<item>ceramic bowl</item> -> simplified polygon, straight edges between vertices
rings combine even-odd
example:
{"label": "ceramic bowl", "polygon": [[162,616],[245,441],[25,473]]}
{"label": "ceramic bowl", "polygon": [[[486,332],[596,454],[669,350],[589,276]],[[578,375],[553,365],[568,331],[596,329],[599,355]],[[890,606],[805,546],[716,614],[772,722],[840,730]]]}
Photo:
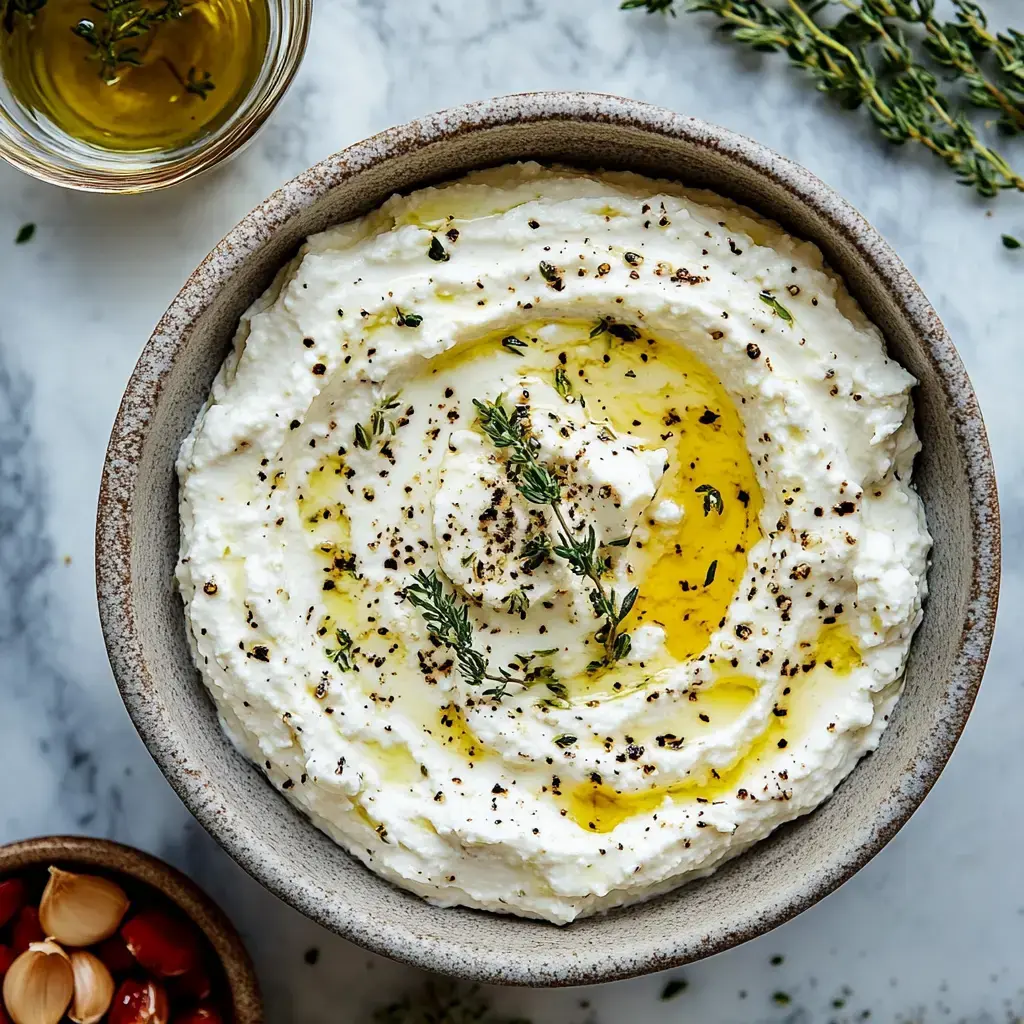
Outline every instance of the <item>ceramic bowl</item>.
{"label": "ceramic bowl", "polygon": [[[494,982],[563,985],[604,981],[672,967],[720,951],[773,928],[824,897],[872,858],[903,825],[937,779],[965,723],[982,676],[994,623],[999,573],[999,521],[992,461],[974,393],[946,330],[909,273],[879,234],[846,202],[802,167],[737,134],[639,102],[585,93],[542,93],[507,97],[450,110],[382,133],[332,156],[289,183],[252,211],[200,265],[159,323],[129,383],[112,435],[102,482],[97,537],[98,594],[109,656],[125,703],[152,754],[191,811],[238,862],[280,897],[319,923],[368,948],[429,970]],[[815,241],[886,336],[892,354],[918,377],[917,422],[924,446],[915,475],[935,541],[927,614],[914,640],[903,697],[875,755],[865,758],[829,802],[707,878],[662,897],[562,927],[461,909],[438,909],[386,883],[344,853],[287,803],[227,742],[189,655],[181,602],[172,581],[179,536],[174,459],[226,353],[239,316],[310,233],[364,213],[393,193],[455,177],[471,169],[525,158],[638,171],[713,189],[780,221],[796,235]]]}
{"label": "ceramic bowl", "polygon": [[262,1000],[254,968],[238,934],[224,913],[198,886],[176,869],[156,858],[136,849],[103,839],[72,836],[49,836],[14,842],[0,847],[0,880],[33,869],[44,869],[52,865],[71,871],[103,874],[123,883],[130,891],[149,887],[170,901],[202,932],[220,963],[226,980],[232,1014],[227,1024],[263,1024]]}

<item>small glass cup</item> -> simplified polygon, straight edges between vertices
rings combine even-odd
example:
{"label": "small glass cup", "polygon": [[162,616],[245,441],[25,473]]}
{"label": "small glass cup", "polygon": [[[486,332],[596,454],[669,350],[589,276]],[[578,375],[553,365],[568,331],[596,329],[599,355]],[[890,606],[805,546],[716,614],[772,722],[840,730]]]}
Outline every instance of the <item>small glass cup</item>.
{"label": "small glass cup", "polygon": [[269,0],[269,39],[263,63],[247,95],[221,124],[190,142],[174,149],[135,153],[103,150],[54,131],[26,111],[16,100],[0,76],[0,157],[38,179],[63,187],[82,191],[108,193],[141,193],[173,185],[198,174],[239,151],[253,137],[288,88],[300,64],[307,43],[313,0]]}

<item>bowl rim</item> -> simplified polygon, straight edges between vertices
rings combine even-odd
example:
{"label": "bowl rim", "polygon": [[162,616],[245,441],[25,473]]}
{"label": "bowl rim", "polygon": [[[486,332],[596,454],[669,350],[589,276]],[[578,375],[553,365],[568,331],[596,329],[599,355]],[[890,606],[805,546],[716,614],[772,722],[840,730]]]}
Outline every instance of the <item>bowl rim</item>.
{"label": "bowl rim", "polygon": [[[980,409],[967,373],[951,339],[921,289],[880,233],[848,202],[801,165],[736,132],[644,102],[592,91],[555,91],[512,94],[450,108],[386,130],[331,155],[277,190],[240,221],[199,265],[169,307],[144,348],[127,387],[111,435],[100,488],[96,536],[96,573],[101,622],[113,671],[130,716],[164,775],[200,822],[243,868],[288,904],[362,947],[411,965],[483,982],[525,985],[572,985],[611,981],[673,967],[720,952],[781,925],[841,886],[887,844],[911,816],[939,777],[965,725],[983,675],[995,625],[1000,573],[1000,520],[994,468]],[[581,950],[563,964],[500,961],[466,948],[442,933],[428,936],[365,917],[339,922],[290,878],[283,877],[236,837],[223,838],[224,816],[234,812],[220,804],[215,812],[203,798],[203,783],[190,777],[127,679],[148,673],[126,596],[132,592],[130,561],[132,511],[139,457],[164,381],[191,327],[231,282],[238,269],[293,217],[350,178],[395,158],[466,134],[507,125],[569,120],[581,123],[612,123],[717,152],[781,186],[852,246],[916,332],[934,366],[968,476],[973,574],[953,669],[946,688],[946,717],[925,755],[916,758],[887,812],[872,823],[870,840],[854,850],[840,851],[817,875],[817,884],[732,928],[727,921],[709,930],[696,945],[674,944],[668,935],[640,951],[628,947],[611,957]]]}
{"label": "bowl rim", "polygon": [[179,870],[151,854],[112,840],[76,835],[51,835],[19,840],[0,846],[0,878],[9,874],[51,863],[94,869],[129,878],[155,889],[176,906],[200,929],[218,957],[228,982],[233,1012],[231,1024],[263,1024],[263,1007],[260,988],[253,963],[235,927],[222,909],[198,885]]}

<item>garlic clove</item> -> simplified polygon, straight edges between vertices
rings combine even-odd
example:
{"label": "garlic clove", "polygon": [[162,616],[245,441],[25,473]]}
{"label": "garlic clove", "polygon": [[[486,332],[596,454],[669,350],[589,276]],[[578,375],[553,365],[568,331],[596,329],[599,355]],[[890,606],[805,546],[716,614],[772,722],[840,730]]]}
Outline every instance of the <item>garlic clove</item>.
{"label": "garlic clove", "polygon": [[83,947],[102,941],[114,933],[128,909],[129,901],[123,889],[115,883],[103,877],[67,872],[51,866],[49,880],[43,894],[39,909],[40,923],[46,934],[66,946]]}
{"label": "garlic clove", "polygon": [[33,943],[13,963],[5,976],[3,986],[3,1001],[14,1024],[58,1024],[71,1001],[74,988],[74,978],[70,959],[63,949],[53,941]]}
{"label": "garlic clove", "polygon": [[166,991],[158,982],[129,979],[122,983],[118,989],[111,1006],[108,1018],[108,1024],[168,1024],[169,1014],[169,1004]]}
{"label": "garlic clove", "polygon": [[74,991],[72,1005],[68,1015],[73,1024],[97,1024],[106,1013],[110,1006],[114,995],[114,980],[106,965],[96,956],[88,951],[77,950],[70,953],[70,958],[74,980]]}

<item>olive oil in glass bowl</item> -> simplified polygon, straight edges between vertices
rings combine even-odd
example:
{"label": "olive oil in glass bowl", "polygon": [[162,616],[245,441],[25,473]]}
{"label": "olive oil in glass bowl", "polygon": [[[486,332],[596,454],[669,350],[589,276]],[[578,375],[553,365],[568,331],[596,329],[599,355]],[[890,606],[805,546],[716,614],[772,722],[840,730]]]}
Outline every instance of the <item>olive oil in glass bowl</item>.
{"label": "olive oil in glass bowl", "polygon": [[0,155],[27,171],[55,183],[93,191],[144,191],[181,181],[233,153],[252,136],[285,90],[300,61],[307,37],[311,0],[0,0]]}

